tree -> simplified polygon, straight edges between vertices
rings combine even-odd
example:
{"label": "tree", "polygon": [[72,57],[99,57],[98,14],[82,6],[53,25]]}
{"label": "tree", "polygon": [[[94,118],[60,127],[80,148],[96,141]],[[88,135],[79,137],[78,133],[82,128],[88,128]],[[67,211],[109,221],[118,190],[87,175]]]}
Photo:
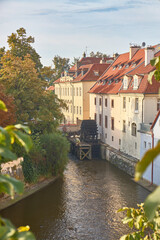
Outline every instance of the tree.
{"label": "tree", "polygon": [[14,101],[13,97],[10,96],[5,94],[4,91],[4,90],[3,86],[0,86],[0,100],[1,100],[5,103],[8,110],[7,112],[0,110],[0,126],[5,127],[8,125],[13,124],[16,122],[15,110],[15,106],[13,102]]}
{"label": "tree", "polygon": [[42,80],[39,76],[35,67],[35,63],[32,60],[28,54],[23,59],[20,57],[16,57],[7,51],[1,59],[2,67],[0,71],[0,83],[4,85],[6,90],[6,94],[10,94],[14,97],[14,101],[16,106],[16,114],[18,122],[25,122],[29,121],[34,118],[36,119],[39,117],[38,114],[40,104],[42,95],[47,85],[46,81]]}
{"label": "tree", "polygon": [[61,57],[57,55],[58,56],[55,56],[53,60],[54,66],[54,78],[55,80],[59,78],[61,75],[61,74],[64,70],[68,70],[70,68],[70,64],[69,63],[70,59],[68,58],[61,58]]}
{"label": "tree", "polygon": [[50,67],[45,66],[43,68],[42,66],[40,73],[42,78],[47,82],[48,82],[49,85],[51,85],[51,84],[54,80],[54,74],[55,70],[49,66]]}
{"label": "tree", "polygon": [[105,57],[105,58],[110,57],[109,55],[105,54],[102,53],[98,51],[95,53],[93,51],[91,52],[90,53],[90,57],[96,57],[100,58]]}
{"label": "tree", "polygon": [[30,45],[34,43],[34,38],[31,36],[27,37],[26,34],[26,30],[23,28],[18,28],[20,29],[16,30],[16,33],[12,33],[9,37],[8,35],[8,42],[7,40],[10,49],[10,53],[14,56],[17,57],[21,57],[23,61],[25,57],[25,56],[29,54],[31,57],[31,58],[35,64],[36,69],[38,69],[42,68],[42,65],[40,61],[40,57],[38,53],[37,54],[36,50]]}

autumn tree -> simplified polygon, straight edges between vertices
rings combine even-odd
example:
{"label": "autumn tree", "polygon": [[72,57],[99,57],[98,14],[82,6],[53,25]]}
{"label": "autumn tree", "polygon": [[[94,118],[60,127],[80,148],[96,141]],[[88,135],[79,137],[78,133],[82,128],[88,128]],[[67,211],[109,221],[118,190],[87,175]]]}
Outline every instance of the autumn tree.
{"label": "autumn tree", "polygon": [[53,60],[54,66],[54,78],[55,80],[59,78],[61,75],[61,74],[64,70],[68,70],[70,68],[70,64],[69,63],[70,59],[68,58],[61,58],[61,57],[57,55],[58,56],[55,56]]}
{"label": "autumn tree", "polygon": [[13,97],[10,96],[5,94],[4,92],[4,88],[1,84],[0,86],[0,100],[4,102],[6,106],[8,111],[6,111],[0,110],[0,126],[5,127],[8,125],[14,124],[16,121],[15,111],[15,107],[13,101],[14,101]]}
{"label": "autumn tree", "polygon": [[48,82],[49,86],[54,80],[54,76],[55,70],[50,66],[44,66],[43,68],[42,66],[40,73],[42,78],[47,82]]}
{"label": "autumn tree", "polygon": [[20,122],[25,122],[38,117],[38,112],[42,94],[45,89],[46,85],[47,86],[46,82],[39,78],[38,74],[35,67],[35,63],[32,60],[29,55],[25,56],[23,60],[21,57],[17,57],[13,56],[10,52],[7,52],[1,59],[2,68],[0,71],[0,83],[4,85],[6,90],[6,94],[10,94],[14,97],[14,101],[16,106],[16,110],[17,120]]}
{"label": "autumn tree", "polygon": [[38,69],[42,68],[42,65],[40,61],[40,57],[38,53],[36,51],[32,46],[31,43],[32,45],[35,41],[33,37],[31,36],[27,37],[26,34],[26,30],[23,28],[18,28],[20,29],[16,30],[16,33],[12,33],[9,37],[8,35],[8,41],[7,41],[9,46],[10,52],[13,56],[17,57],[21,57],[23,60],[28,53],[31,57],[31,58],[36,65],[35,65],[37,70]]}

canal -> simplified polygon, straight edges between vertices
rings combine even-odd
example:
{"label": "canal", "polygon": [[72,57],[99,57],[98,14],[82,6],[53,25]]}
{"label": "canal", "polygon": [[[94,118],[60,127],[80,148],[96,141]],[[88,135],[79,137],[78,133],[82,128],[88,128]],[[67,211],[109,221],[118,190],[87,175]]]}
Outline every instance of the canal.
{"label": "canal", "polygon": [[29,225],[36,236],[37,240],[111,240],[118,240],[120,236],[128,232],[128,228],[121,223],[123,213],[116,213],[117,210],[125,206],[135,207],[137,203],[143,202],[149,192],[131,180],[131,177],[107,162],[99,160],[95,161],[79,161],[71,159],[65,172],[63,178],[57,180],[45,188],[10,207],[0,212],[3,217],[9,218],[16,226],[25,225]]}

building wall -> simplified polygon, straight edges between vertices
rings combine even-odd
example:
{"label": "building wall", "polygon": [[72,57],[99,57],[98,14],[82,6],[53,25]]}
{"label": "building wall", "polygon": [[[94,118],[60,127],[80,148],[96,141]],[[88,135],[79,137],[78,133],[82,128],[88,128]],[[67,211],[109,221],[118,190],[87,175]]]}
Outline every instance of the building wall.
{"label": "building wall", "polygon": [[62,110],[63,113],[65,117],[65,122],[68,123],[77,123],[77,120],[89,119],[90,115],[89,110],[90,112],[90,108],[89,104],[90,104],[89,94],[88,92],[92,86],[95,82],[94,81],[90,82],[67,82],[63,81],[59,83],[56,83],[55,86],[55,94],[61,99],[65,102],[68,108],[67,110],[63,109]]}
{"label": "building wall", "polygon": [[157,110],[157,101],[159,97],[160,99],[160,97],[157,96],[159,95],[145,95],[144,104],[144,122],[147,123],[152,123],[156,116],[158,111]]}
{"label": "building wall", "polygon": [[[140,159],[140,133],[138,132],[137,131],[140,127],[140,123],[142,122],[142,110],[143,102],[142,104],[143,99],[143,95],[141,94],[120,94],[121,111],[121,115],[122,137],[122,143],[121,150],[127,154],[128,154],[138,159]],[[132,129],[134,124],[136,124],[136,130],[136,135],[134,135]],[[124,131],[123,126],[124,121],[125,121],[126,129],[126,131]],[[138,110],[136,107],[136,102],[138,99]],[[124,97],[126,102],[126,107],[124,107]]]}
{"label": "building wall", "polygon": [[95,81],[85,82],[87,81],[83,82],[83,119],[89,119],[90,117],[90,99],[88,91],[89,91],[91,87],[95,84]]}

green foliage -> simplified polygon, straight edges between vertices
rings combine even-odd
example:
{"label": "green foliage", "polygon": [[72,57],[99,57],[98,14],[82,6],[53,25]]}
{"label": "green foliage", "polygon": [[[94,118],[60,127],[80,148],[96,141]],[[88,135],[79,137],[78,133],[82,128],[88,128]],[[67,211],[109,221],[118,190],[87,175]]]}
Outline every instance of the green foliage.
{"label": "green foliage", "polygon": [[153,75],[156,81],[160,81],[160,56],[158,57],[157,57],[151,60],[150,62],[153,67],[154,65],[156,69],[154,71],[150,72],[149,77],[148,75],[148,80],[150,83],[151,85],[152,83]]}
{"label": "green foliage", "polygon": [[53,60],[54,68],[54,80],[58,79],[61,75],[61,74],[64,70],[68,70],[70,66],[69,61],[71,60],[68,58],[61,58],[61,57],[57,55],[58,56],[55,56]]}
{"label": "green foliage", "polygon": [[90,57],[100,57],[98,58],[107,57],[111,57],[109,55],[102,53],[98,51],[95,53],[93,51],[91,52],[90,53]]}
{"label": "green foliage", "polygon": [[132,233],[130,233],[121,237],[120,240],[139,240],[143,239],[148,240],[155,239],[160,239],[160,221],[159,208],[156,212],[155,216],[152,221],[149,221],[145,214],[144,208],[144,204],[137,204],[138,208],[139,209],[125,207],[119,210],[118,211],[118,212],[125,211],[126,213],[126,217],[122,220],[123,222],[123,224],[128,224],[128,225],[130,228],[136,230]]}
{"label": "green foliage", "polygon": [[28,232],[28,228],[24,227],[23,226],[24,230],[25,231],[20,231],[20,230],[15,228],[12,223],[8,220],[3,218],[0,218],[0,239],[3,240],[19,240],[17,239],[22,240],[35,240],[35,239],[34,235],[30,232]]}
{"label": "green foliage", "polygon": [[0,109],[6,112],[7,112],[7,109],[3,101],[0,100]]}
{"label": "green foliage", "polygon": [[135,179],[136,181],[140,180],[140,179],[147,168],[150,164],[160,153],[160,143],[158,143],[156,147],[151,149],[147,151],[143,157],[140,162],[137,163],[136,168],[135,175]]}
{"label": "green foliage", "polygon": [[[9,159],[14,160],[17,158],[16,154],[11,151],[11,147],[15,141],[23,146],[28,152],[32,145],[32,142],[28,135],[25,134],[31,133],[30,132],[29,128],[19,124],[18,124],[14,126],[8,126],[5,128],[0,127],[0,158],[1,162]],[[16,229],[9,220],[0,217],[0,239],[2,240],[6,240],[10,239],[15,240],[35,240],[35,239],[34,235],[30,232],[28,232],[29,228],[27,227],[23,227],[20,229]],[[22,194],[24,187],[23,183],[7,175],[0,175],[0,193],[4,193],[8,194],[13,198],[15,193]],[[2,102],[0,105],[0,109],[2,110],[6,110],[6,105]],[[22,130],[27,133],[23,133],[19,130]]]}
{"label": "green foliage", "polygon": [[66,138],[64,137],[59,133],[49,133],[51,134],[46,134],[42,135],[40,140],[41,144],[41,147],[44,153],[43,152],[45,160],[46,158],[46,163],[49,169],[50,169],[50,173],[53,175],[62,174],[65,168],[68,161],[69,144]]}
{"label": "green foliage", "polygon": [[45,134],[41,134],[37,133],[32,136],[34,142],[34,146],[30,152],[29,153],[29,154],[24,156],[24,160],[22,164],[23,174],[26,182],[30,183],[35,182],[37,181],[39,177],[45,177],[54,176],[60,174],[62,174],[65,168],[68,161],[69,144],[66,138],[64,137],[59,133],[55,132],[56,133]]}
{"label": "green foliage", "polygon": [[30,155],[25,155],[24,157],[24,161],[22,163],[22,168],[25,181],[25,182],[32,183],[36,182],[38,177],[37,174],[36,170],[37,170],[34,166],[34,165],[30,157],[28,156]]}
{"label": "green foliage", "polygon": [[30,45],[34,43],[34,38],[31,36],[27,37],[26,35],[26,31],[24,28],[20,28],[15,32],[17,33],[13,33],[8,37],[8,41],[7,41],[9,45],[11,54],[16,57],[21,57],[24,61],[25,56],[28,54],[30,55],[33,62],[35,63],[36,69],[38,69],[42,68],[42,65],[40,61],[40,57],[33,47]]}

